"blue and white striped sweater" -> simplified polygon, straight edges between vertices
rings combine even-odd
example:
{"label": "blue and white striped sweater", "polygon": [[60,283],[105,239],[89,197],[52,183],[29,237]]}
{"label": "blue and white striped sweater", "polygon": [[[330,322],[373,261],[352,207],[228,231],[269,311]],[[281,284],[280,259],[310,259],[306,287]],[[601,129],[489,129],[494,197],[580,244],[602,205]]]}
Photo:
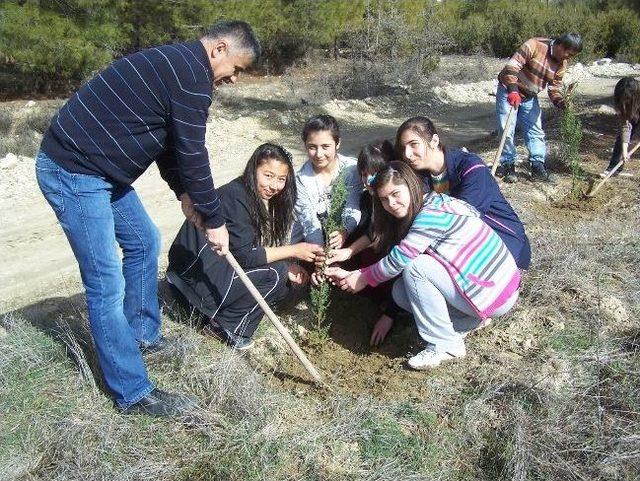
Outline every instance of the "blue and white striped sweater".
{"label": "blue and white striped sweater", "polygon": [[121,184],[132,184],[155,160],[162,175],[177,196],[187,191],[208,226],[216,227],[224,223],[219,209],[220,203],[214,187],[205,141],[206,125],[213,87],[213,74],[205,49],[199,40],[180,44],[166,45],[141,51],[118,60],[97,75],[72,96],[54,117],[40,148],[63,168],[72,172],[101,176]]}

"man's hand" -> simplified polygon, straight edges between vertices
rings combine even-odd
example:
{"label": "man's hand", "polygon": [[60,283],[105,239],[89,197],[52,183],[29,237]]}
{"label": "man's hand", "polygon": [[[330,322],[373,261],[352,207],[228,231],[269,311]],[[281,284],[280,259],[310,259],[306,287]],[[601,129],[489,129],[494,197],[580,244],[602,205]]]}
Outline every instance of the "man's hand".
{"label": "man's hand", "polygon": [[288,278],[292,284],[305,285],[309,282],[309,273],[302,267],[296,264],[290,264],[288,268]]}
{"label": "man's hand", "polygon": [[226,255],[229,251],[229,235],[225,224],[220,227],[216,228],[205,228],[204,230],[205,236],[210,246],[218,255],[222,256]]}
{"label": "man's hand", "polygon": [[517,109],[521,103],[522,99],[519,92],[515,91],[514,92],[510,92],[507,96],[507,102],[512,106]]}
{"label": "man's hand", "polygon": [[194,224],[199,229],[203,229],[203,225],[201,215],[197,211],[194,206],[192,201],[187,193],[183,193],[180,197],[182,211],[186,219]]}

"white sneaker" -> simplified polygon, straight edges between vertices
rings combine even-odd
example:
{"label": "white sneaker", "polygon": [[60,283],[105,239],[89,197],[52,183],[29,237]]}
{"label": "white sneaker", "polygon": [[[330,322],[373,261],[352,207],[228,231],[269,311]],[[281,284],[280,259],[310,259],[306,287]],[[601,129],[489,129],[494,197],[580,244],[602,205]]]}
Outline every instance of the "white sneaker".
{"label": "white sneaker", "polygon": [[437,352],[433,350],[433,346],[428,348],[415,355],[408,360],[408,365],[415,370],[424,370],[437,367],[444,361],[446,361],[457,358],[461,358],[466,355],[466,351],[464,348],[459,352],[454,354],[447,352]]}
{"label": "white sneaker", "polygon": [[[635,175],[631,172],[618,170],[618,171],[614,173],[612,177],[618,176],[622,177],[631,178]],[[611,170],[607,169],[598,175],[602,178],[606,178],[609,174]]]}

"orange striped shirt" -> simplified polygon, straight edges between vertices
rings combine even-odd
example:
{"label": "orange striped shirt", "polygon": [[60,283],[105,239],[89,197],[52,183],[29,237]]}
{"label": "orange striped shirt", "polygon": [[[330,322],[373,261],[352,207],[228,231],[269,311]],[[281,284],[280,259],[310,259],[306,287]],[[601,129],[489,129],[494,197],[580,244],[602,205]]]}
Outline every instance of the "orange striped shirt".
{"label": "orange striped shirt", "polygon": [[561,93],[562,82],[567,66],[567,61],[558,62],[552,55],[553,49],[553,40],[546,38],[533,38],[526,41],[513,55],[498,76],[499,81],[506,87],[508,92],[517,91],[526,96],[535,96],[548,86],[548,94],[551,101],[556,107],[563,107],[565,102]]}

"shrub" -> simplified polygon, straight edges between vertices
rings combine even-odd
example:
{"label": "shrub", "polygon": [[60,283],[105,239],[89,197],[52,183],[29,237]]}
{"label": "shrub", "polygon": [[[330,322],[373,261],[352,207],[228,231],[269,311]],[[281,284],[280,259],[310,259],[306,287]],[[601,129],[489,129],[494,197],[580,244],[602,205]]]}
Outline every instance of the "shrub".
{"label": "shrub", "polygon": [[0,77],[0,88],[6,91],[49,93],[53,91],[67,90],[80,83],[92,73],[108,63],[113,55],[113,46],[117,44],[117,31],[113,26],[96,24],[78,25],[68,18],[53,12],[44,11],[29,4],[22,6],[9,3],[5,5],[0,24],[0,50],[4,55],[0,58],[3,73]]}
{"label": "shrub", "polygon": [[565,89],[564,97],[566,102],[566,107],[563,111],[560,126],[561,135],[564,152],[563,159],[570,169],[572,174],[572,195],[578,196],[582,193],[580,187],[584,177],[584,171],[581,164],[579,150],[582,139],[582,125],[575,112],[572,90],[575,84]]}
{"label": "shrub", "polygon": [[413,10],[400,2],[380,2],[373,8],[367,9],[363,23],[344,38],[344,43],[349,65],[346,71],[330,74],[325,82],[330,86],[334,98],[362,98],[390,93],[409,92],[412,86],[418,85],[438,67],[441,52],[446,43],[446,37],[438,25],[435,8],[429,4],[425,5],[413,3]]}
{"label": "shrub", "polygon": [[603,12],[597,16],[595,20],[591,39],[594,44],[593,50],[602,56],[613,57],[620,55],[625,57],[631,61],[640,61],[640,48],[638,42],[640,35],[640,18],[629,9],[621,9]]}

